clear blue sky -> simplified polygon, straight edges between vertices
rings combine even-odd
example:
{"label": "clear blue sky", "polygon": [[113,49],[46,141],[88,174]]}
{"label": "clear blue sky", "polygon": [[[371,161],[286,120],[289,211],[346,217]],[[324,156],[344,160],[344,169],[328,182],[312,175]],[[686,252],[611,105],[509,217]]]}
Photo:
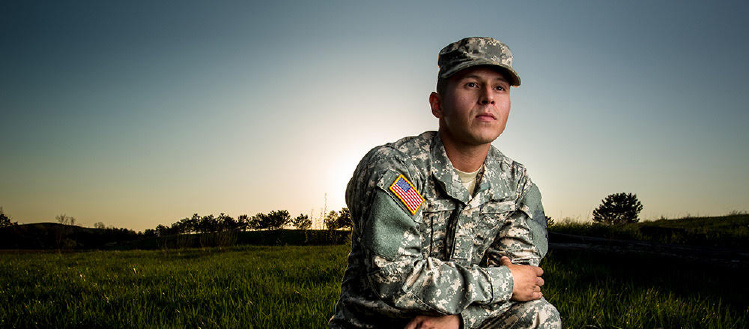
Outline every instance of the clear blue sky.
{"label": "clear blue sky", "polygon": [[343,208],[344,188],[358,160],[373,146],[437,127],[426,100],[435,87],[437,51],[448,43],[467,36],[492,36],[510,45],[523,85],[512,90],[513,107],[506,132],[493,144],[507,155],[525,164],[542,191],[548,216],[584,220],[608,193],[635,192],[645,206],[641,217],[652,219],[690,215],[716,215],[749,210],[749,19],[749,3],[736,1],[542,1],[505,3],[500,1],[262,1],[122,1],[115,4],[93,1],[26,1],[0,5],[0,207],[19,223],[50,221],[63,212],[87,227],[96,222],[139,230],[175,222],[194,213],[241,215],[282,209],[319,216],[327,192],[327,210]]}

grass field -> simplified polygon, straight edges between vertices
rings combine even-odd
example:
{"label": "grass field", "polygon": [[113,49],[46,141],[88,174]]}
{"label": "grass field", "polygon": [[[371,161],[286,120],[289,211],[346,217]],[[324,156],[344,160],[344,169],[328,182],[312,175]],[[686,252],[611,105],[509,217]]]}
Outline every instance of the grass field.
{"label": "grass field", "polygon": [[[333,312],[348,249],[344,244],[331,246],[282,247],[244,246],[223,251],[195,249],[165,251],[102,251],[71,253],[0,253],[0,328],[324,328],[327,319]],[[749,328],[749,311],[747,307],[747,270],[714,268],[659,259],[643,259],[553,251],[544,262],[546,285],[544,292],[546,297],[560,309],[566,328]]]}

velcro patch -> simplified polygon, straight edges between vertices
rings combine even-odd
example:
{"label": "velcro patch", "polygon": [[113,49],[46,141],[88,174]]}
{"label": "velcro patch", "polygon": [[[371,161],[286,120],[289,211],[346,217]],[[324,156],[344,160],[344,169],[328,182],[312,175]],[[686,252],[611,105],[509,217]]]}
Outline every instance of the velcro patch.
{"label": "velcro patch", "polygon": [[408,210],[414,215],[422,204],[423,204],[424,200],[423,198],[411,183],[403,175],[399,175],[390,187],[390,189],[405,205]]}

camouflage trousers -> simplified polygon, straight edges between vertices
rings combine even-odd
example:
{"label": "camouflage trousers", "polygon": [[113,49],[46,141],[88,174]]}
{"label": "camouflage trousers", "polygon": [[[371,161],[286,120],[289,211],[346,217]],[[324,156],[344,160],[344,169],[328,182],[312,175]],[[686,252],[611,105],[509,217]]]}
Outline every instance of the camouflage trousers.
{"label": "camouflage trousers", "polygon": [[531,328],[546,329],[558,329],[562,328],[560,315],[557,309],[543,298],[542,299],[527,302],[515,303],[505,312],[501,315],[497,317],[488,319],[481,324],[480,329],[527,329]]}

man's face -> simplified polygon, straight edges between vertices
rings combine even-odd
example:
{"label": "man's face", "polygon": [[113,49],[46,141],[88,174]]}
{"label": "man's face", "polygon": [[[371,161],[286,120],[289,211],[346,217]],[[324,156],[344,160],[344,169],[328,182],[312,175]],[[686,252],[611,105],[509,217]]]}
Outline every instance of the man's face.
{"label": "man's face", "polygon": [[464,70],[449,78],[443,94],[432,93],[429,97],[433,115],[439,119],[440,129],[444,142],[453,144],[457,146],[476,146],[491,143],[502,133],[505,128],[510,109],[510,85],[503,75],[490,67],[480,66]]}

